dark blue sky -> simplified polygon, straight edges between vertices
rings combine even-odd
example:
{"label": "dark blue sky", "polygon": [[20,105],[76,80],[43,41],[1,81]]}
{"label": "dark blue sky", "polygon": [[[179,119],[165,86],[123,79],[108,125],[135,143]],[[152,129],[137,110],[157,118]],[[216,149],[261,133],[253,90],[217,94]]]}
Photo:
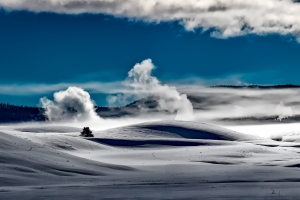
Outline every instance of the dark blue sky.
{"label": "dark blue sky", "polygon": [[[210,32],[203,33],[199,30],[192,32],[187,32],[178,22],[154,24],[150,24],[122,19],[101,15],[63,15],[47,13],[11,12],[0,11],[0,64],[1,68],[0,79],[0,85],[21,84],[54,84],[64,82],[74,82],[81,83],[94,81],[107,82],[122,80],[126,77],[127,73],[135,64],[150,57],[157,68],[154,73],[159,79],[166,83],[188,78],[215,79],[225,79],[231,76],[238,76],[244,82],[255,84],[281,84],[285,83],[300,84],[299,74],[300,70],[300,45],[291,37],[285,37],[276,35],[260,36],[251,35],[227,39],[218,39],[210,37]],[[35,95],[8,95],[0,94],[0,102],[4,102],[27,105],[37,105],[40,96],[51,95],[46,93]],[[91,94],[99,105],[105,105],[105,95],[99,94]]]}

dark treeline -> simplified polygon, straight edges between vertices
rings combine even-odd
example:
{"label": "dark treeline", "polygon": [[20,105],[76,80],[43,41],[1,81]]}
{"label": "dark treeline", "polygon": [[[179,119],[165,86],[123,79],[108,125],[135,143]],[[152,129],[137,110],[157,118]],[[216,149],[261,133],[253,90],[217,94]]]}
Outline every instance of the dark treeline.
{"label": "dark treeline", "polygon": [[[5,103],[0,103],[0,123],[13,123],[20,122],[41,121],[47,121],[47,117],[44,115],[45,109],[38,107],[18,106]],[[129,108],[123,107],[101,107],[95,106],[95,110],[97,114],[103,118],[116,118],[124,116],[130,116],[132,115],[131,111],[134,110]]]}
{"label": "dark treeline", "polygon": [[18,106],[4,103],[0,103],[0,123],[19,122],[39,121],[45,121],[46,119],[46,117],[44,115],[44,109],[42,108],[36,107]]}
{"label": "dark treeline", "polygon": [[[21,106],[13,105],[5,103],[0,103],[0,123],[13,123],[20,122],[41,121],[47,121],[47,117],[44,115],[45,109],[40,107],[35,107]],[[126,107],[101,107],[95,106],[95,110],[97,114],[103,118],[113,118],[125,116],[131,116],[132,114],[130,111],[133,109],[126,109]]]}

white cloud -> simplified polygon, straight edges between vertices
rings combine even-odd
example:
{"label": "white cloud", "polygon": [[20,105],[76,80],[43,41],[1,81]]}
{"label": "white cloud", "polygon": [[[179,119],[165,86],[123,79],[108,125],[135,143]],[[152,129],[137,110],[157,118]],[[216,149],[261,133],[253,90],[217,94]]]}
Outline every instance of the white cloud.
{"label": "white cloud", "polygon": [[111,15],[118,17],[123,17],[151,22],[159,22],[178,21],[185,26],[186,30],[192,30],[200,27],[206,30],[213,27],[216,31],[211,35],[224,38],[238,36],[246,34],[256,34],[260,35],[274,33],[285,35],[292,34],[299,39],[300,23],[300,4],[292,0],[0,0],[0,6],[7,10],[28,10],[36,12],[49,12],[74,14],[85,13],[99,13]]}

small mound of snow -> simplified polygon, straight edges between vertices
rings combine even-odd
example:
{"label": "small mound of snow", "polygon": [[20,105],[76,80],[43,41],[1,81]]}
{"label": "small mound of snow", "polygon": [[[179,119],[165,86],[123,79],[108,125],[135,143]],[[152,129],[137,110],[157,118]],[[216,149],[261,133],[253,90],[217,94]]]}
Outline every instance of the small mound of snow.
{"label": "small mound of snow", "polygon": [[272,135],[271,138],[273,140],[285,142],[300,142],[300,132],[284,132],[286,133],[281,133]]}
{"label": "small mound of snow", "polygon": [[82,130],[79,128],[63,126],[40,126],[38,127],[25,127],[14,129],[22,132],[39,133],[65,133],[78,132],[78,133]]}
{"label": "small mound of snow", "polygon": [[95,133],[95,137],[108,138],[172,138],[197,139],[220,140],[226,140],[230,141],[243,140],[256,140],[261,138],[254,136],[236,132],[223,128],[203,123],[192,122],[180,121],[161,121],[157,122],[151,122],[134,125],[123,127],[106,130]]}

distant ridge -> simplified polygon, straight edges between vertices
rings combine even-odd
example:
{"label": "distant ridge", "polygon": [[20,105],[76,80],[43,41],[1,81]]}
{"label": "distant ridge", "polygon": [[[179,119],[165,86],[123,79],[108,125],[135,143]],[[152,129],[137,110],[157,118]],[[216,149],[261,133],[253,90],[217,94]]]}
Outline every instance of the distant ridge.
{"label": "distant ridge", "polygon": [[231,88],[238,89],[242,88],[251,89],[285,89],[300,88],[300,85],[288,84],[283,84],[281,85],[238,85],[240,86],[232,85],[222,85],[210,86],[210,88]]}

